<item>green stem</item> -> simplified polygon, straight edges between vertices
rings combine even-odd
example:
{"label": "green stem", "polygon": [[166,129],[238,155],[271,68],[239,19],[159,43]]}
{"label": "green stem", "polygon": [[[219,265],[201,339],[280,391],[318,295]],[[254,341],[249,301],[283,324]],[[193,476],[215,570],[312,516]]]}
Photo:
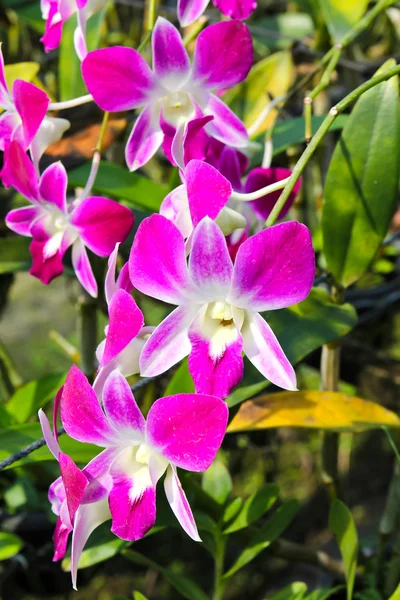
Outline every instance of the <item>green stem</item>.
{"label": "green stem", "polygon": [[[379,533],[376,557],[376,575],[378,588],[381,589],[384,580],[385,560],[385,551],[386,545],[396,528],[400,512],[400,472],[398,460],[396,460],[393,474],[386,500],[384,511],[379,524]],[[388,587],[393,587],[390,580],[396,579],[390,575],[392,563],[391,561],[389,565]],[[397,566],[392,568],[397,574]],[[397,560],[393,563],[397,565]]]}
{"label": "green stem", "polygon": [[222,535],[216,539],[216,546],[217,544],[216,553],[214,559],[215,560],[214,567],[214,588],[212,598],[212,600],[222,600],[225,586],[225,583],[223,579],[224,562],[226,545],[227,537]]}
{"label": "green stem", "polygon": [[328,114],[300,158],[293,170],[290,178],[269,216],[265,224],[266,227],[273,225],[277,219],[296,183],[319,144],[330,128],[337,116],[345,110],[364,93],[381,82],[386,81],[392,77],[400,73],[400,65],[397,65],[378,75],[376,75],[369,80],[358,87],[350,93],[335,106],[331,108]]}
{"label": "green stem", "polygon": [[146,3],[146,17],[147,15],[145,26],[145,31],[151,33],[154,27],[154,26],[156,19],[156,14],[158,2],[158,0],[147,0]]}
{"label": "green stem", "polygon": [[96,369],[95,356],[97,345],[97,300],[93,298],[83,289],[82,293],[78,301],[80,310],[79,325],[79,336],[81,352],[81,367],[83,372],[88,378],[91,383]]}

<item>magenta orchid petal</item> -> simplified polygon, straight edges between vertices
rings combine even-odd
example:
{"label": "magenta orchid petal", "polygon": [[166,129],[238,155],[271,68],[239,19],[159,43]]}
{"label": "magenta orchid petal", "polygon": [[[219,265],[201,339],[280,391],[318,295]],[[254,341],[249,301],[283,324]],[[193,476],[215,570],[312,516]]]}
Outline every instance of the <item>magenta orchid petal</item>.
{"label": "magenta orchid petal", "polygon": [[60,15],[57,1],[51,1],[45,25],[45,33],[40,39],[44,46],[44,49],[46,53],[57,48],[61,43],[63,23],[65,19]]}
{"label": "magenta orchid petal", "polygon": [[181,27],[187,27],[195,21],[202,15],[206,8],[210,0],[178,0],[178,4],[177,9],[178,19]]}
{"label": "magenta orchid petal", "polygon": [[[243,190],[247,193],[255,191],[289,177],[293,173],[289,169],[274,167],[269,168],[257,168],[250,171]],[[257,217],[265,221],[268,217],[280,196],[283,190],[278,190],[249,203]],[[290,209],[301,187],[301,178],[296,183],[289,197],[279,215],[278,220],[283,219]]]}
{"label": "magenta orchid petal", "polygon": [[117,285],[118,289],[122,289],[128,293],[132,293],[133,287],[129,274],[129,264],[125,263],[121,269],[117,281]]}
{"label": "magenta orchid petal", "polygon": [[115,112],[133,109],[145,104],[155,86],[153,74],[143,57],[135,50],[127,47],[117,46],[90,51],[82,63],[82,75],[89,92],[93,97],[96,103],[103,111]]}
{"label": "magenta orchid petal", "polygon": [[166,477],[164,481],[164,487],[167,499],[178,521],[186,533],[195,541],[201,541],[191,509],[176,472],[175,472],[172,467],[168,469]]}
{"label": "magenta orchid petal", "polygon": [[190,281],[187,267],[184,240],[181,234],[174,224],[161,215],[155,214],[143,220],[138,229],[132,247],[129,262],[130,278],[134,287],[145,294],[171,304],[180,304],[185,294],[190,288]]}
{"label": "magenta orchid petal", "polygon": [[8,187],[13,186],[20,193],[32,202],[38,201],[39,197],[38,186],[38,179],[34,166],[22,147],[18,142],[12,141],[9,145],[5,152],[3,171],[6,171],[6,182],[3,177],[3,184]]}
{"label": "magenta orchid petal", "polygon": [[257,7],[257,2],[254,0],[212,0],[214,5],[225,15],[233,19],[244,20],[248,18]]}
{"label": "magenta orchid petal", "polygon": [[296,376],[293,368],[284,353],[276,337],[267,323],[257,312],[246,316],[242,330],[243,344],[243,351],[255,367],[270,381],[278,386],[288,390],[296,390]]}
{"label": "magenta orchid petal", "polygon": [[39,212],[39,210],[37,206],[22,207],[24,208],[15,209],[11,211],[6,215],[5,222],[8,228],[20,235],[27,236],[31,236],[30,230],[32,223],[37,216]]}
{"label": "magenta orchid petal", "polygon": [[12,93],[16,109],[22,120],[22,125],[24,145],[27,149],[39,128],[47,112],[50,101],[46,93],[34,85],[25,81],[17,79],[14,83]]}
{"label": "magenta orchid petal", "polygon": [[61,560],[65,556],[67,548],[69,534],[72,530],[72,528],[65,524],[62,519],[58,517],[56,524],[55,530],[53,536],[54,550],[53,561],[55,562]]}
{"label": "magenta orchid petal", "polygon": [[241,308],[254,310],[259,312],[283,308],[299,302],[306,298],[311,288],[315,274],[315,259],[310,232],[306,226],[295,221],[290,221],[269,228],[251,237],[240,246],[236,257],[230,296],[233,304]]}
{"label": "magenta orchid petal", "polygon": [[[194,228],[206,215],[211,219],[216,219],[220,211],[227,203],[232,193],[232,187],[228,180],[216,169],[207,163],[199,160],[192,160],[187,165],[185,172],[186,185],[190,211],[191,216]],[[205,187],[203,182],[208,182]]]}
{"label": "magenta orchid petal", "polygon": [[172,91],[179,89],[181,83],[188,78],[190,70],[190,63],[188,54],[182,42],[182,39],[177,29],[168,21],[162,17],[158,17],[152,35],[153,61],[154,74],[164,87]]}
{"label": "magenta orchid petal", "polygon": [[110,374],[105,383],[103,393],[104,408],[108,419],[114,426],[118,430],[124,429],[137,434],[143,433],[145,429],[145,420],[135,400],[132,392],[126,380],[117,369]]}
{"label": "magenta orchid petal", "polygon": [[71,219],[71,223],[78,231],[81,239],[87,247],[99,256],[109,256],[114,249],[117,242],[123,242],[129,234],[134,222],[134,216],[131,210],[119,204],[115,201],[101,197],[88,197],[81,202],[74,210]]}
{"label": "magenta orchid petal", "polygon": [[57,460],[61,451],[60,447],[51,429],[50,424],[47,417],[42,409],[39,409],[38,415],[43,435],[49,450]]}
{"label": "magenta orchid petal", "polygon": [[65,168],[60,161],[49,166],[43,173],[40,179],[39,186],[39,192],[41,199],[56,206],[64,213],[66,213],[67,207],[66,201],[67,185],[68,185],[67,174]]}
{"label": "magenta orchid petal", "polygon": [[7,84],[5,75],[4,60],[1,44],[0,45],[0,101],[2,104],[9,95],[8,85]]}
{"label": "magenta orchid petal", "polygon": [[192,278],[198,289],[198,292],[203,298],[213,300],[225,298],[229,292],[233,271],[233,267],[224,235],[218,225],[208,217],[205,217],[196,228],[193,235],[192,249],[189,260],[189,268]]}
{"label": "magenta orchid petal", "polygon": [[185,239],[189,237],[193,229],[193,225],[189,207],[186,186],[184,185],[180,185],[169,193],[164,199],[160,207],[159,213],[171,221],[177,228]]}
{"label": "magenta orchid petal", "polygon": [[98,502],[106,498],[112,488],[112,478],[109,472],[111,465],[120,452],[120,447],[113,447],[104,450],[90,461],[86,467],[82,470],[89,483],[85,491],[83,502],[85,504]]}
{"label": "magenta orchid petal", "polygon": [[71,522],[72,524],[74,521],[75,515],[82,501],[88,482],[87,478],[70,457],[62,452],[60,452],[58,457],[61,475],[65,489],[68,509]]}
{"label": "magenta orchid petal", "polygon": [[202,85],[203,88],[214,89],[228,88],[239,83],[245,79],[253,63],[253,47],[251,34],[247,26],[239,21],[225,21],[208,26],[202,31],[197,38],[193,62],[193,80]]}
{"label": "magenta orchid petal", "polygon": [[117,242],[114,249],[110,255],[108,261],[108,267],[105,279],[105,296],[107,305],[109,305],[113,296],[118,289],[116,281],[116,268],[120,243]]}
{"label": "magenta orchid petal", "polygon": [[132,171],[136,170],[145,164],[157,151],[161,145],[164,137],[161,128],[154,112],[153,108],[150,106],[143,109],[136,121],[128,140],[125,151],[125,157],[128,168]]}
{"label": "magenta orchid petal", "polygon": [[84,374],[74,365],[71,368],[67,376],[63,391],[61,403],[61,419],[64,427],[69,436],[81,442],[92,443],[102,447],[108,447],[113,445],[117,435],[117,430],[114,429],[106,418],[96,395]]}
{"label": "magenta orchid petal", "polygon": [[85,290],[93,297],[97,297],[98,287],[85,247],[81,239],[77,239],[72,246],[72,264],[77,278]]}
{"label": "magenta orchid petal", "polygon": [[122,351],[129,343],[134,338],[135,338],[144,324],[143,315],[135,301],[128,293],[123,290],[117,290],[112,298],[109,308],[109,324],[105,346],[101,361],[101,366],[105,365]]}
{"label": "magenta orchid petal", "polygon": [[29,273],[40,280],[43,284],[47,285],[55,278],[62,274],[64,269],[62,261],[62,254],[58,251],[48,258],[44,258],[44,251],[47,241],[45,240],[37,240],[33,239],[30,245],[30,251],[32,258],[32,265]]}
{"label": "magenta orchid petal", "polygon": [[[4,152],[11,139],[15,138],[15,132],[19,129],[22,135],[21,128],[21,120],[18,114],[14,111],[5,111],[0,117],[0,150]],[[23,139],[16,140],[23,144]],[[2,182],[6,185],[5,181]],[[22,138],[21,134],[20,136]]]}
{"label": "magenta orchid petal", "polygon": [[202,160],[206,160],[208,154],[210,139],[204,129],[207,124],[214,119],[212,115],[207,115],[196,118],[189,121],[186,127],[183,143],[184,155],[184,165],[188,164],[190,160],[195,159]]}
{"label": "magenta orchid petal", "polygon": [[205,108],[205,112],[214,116],[213,120],[205,126],[206,131],[209,135],[226,144],[235,147],[247,147],[249,140],[247,130],[244,124],[226,104],[214,95],[210,94],[207,104]]}
{"label": "magenta orchid petal", "polygon": [[171,314],[166,317],[150,336],[143,348],[140,358],[140,371],[142,376],[154,376],[164,372],[177,363],[189,354],[191,350],[191,345],[188,336],[188,327],[195,316],[199,307],[185,306],[178,306]]}
{"label": "magenta orchid petal", "polygon": [[199,394],[177,394],[177,395],[161,398],[152,405],[148,414],[146,432],[149,443],[174,465],[192,471],[204,471],[210,466],[216,455],[225,434],[228,417],[228,409],[226,403],[217,397]]}
{"label": "magenta orchid petal", "polygon": [[218,169],[222,175],[228,179],[235,191],[242,191],[241,177],[243,173],[238,151],[231,147],[225,146],[219,158],[218,165]]}

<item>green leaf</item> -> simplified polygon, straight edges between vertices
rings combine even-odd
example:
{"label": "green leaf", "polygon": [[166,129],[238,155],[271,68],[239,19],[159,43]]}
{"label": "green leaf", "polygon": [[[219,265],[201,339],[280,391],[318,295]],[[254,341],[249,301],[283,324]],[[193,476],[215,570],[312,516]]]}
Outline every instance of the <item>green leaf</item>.
{"label": "green leaf", "polygon": [[314,32],[313,20],[309,14],[296,12],[286,12],[267,17],[257,18],[257,26],[253,28],[250,22],[249,28],[252,33],[254,41],[269,49],[277,50],[288,49],[292,46],[294,41],[308,37],[312,37]]}
{"label": "green leaf", "polygon": [[267,484],[258,490],[245,501],[242,508],[234,520],[223,533],[228,534],[232,533],[247,527],[259,518],[273,506],[279,495],[279,489],[277,485],[273,484]]}
{"label": "green leaf", "polygon": [[14,534],[6,532],[0,532],[0,561],[9,559],[15,555],[20,551],[24,544],[20,538]]}
{"label": "green leaf", "polygon": [[143,594],[137,591],[134,591],[133,594],[133,600],[148,600]]}
{"label": "green leaf", "polygon": [[299,503],[295,500],[290,500],[279,507],[273,517],[267,521],[253,537],[249,541],[245,550],[240,555],[234,564],[224,576],[224,579],[228,579],[239,570],[250,562],[259,554],[278,538],[288,526],[299,509]]}
{"label": "green leaf", "polygon": [[[380,83],[361,96],[354,107],[334,151],[325,182],[323,214],[322,218],[323,248],[329,269],[339,284],[347,287],[356,281],[364,274],[377,252],[386,234],[397,203],[397,199],[400,170],[400,131],[398,78],[394,77],[387,81]],[[381,73],[396,64],[392,58],[384,64],[377,73]]]}
{"label": "green leaf", "polygon": [[225,510],[222,517],[222,523],[227,524],[237,515],[243,504],[243,499],[240,497],[238,497],[234,499],[228,505]]}
{"label": "green leaf", "polygon": [[44,407],[46,403],[54,397],[65,381],[66,373],[60,373],[47,376],[38,380],[29,382],[18,388],[6,405],[7,410],[14,418],[17,423],[24,423],[37,412],[39,408]]}
{"label": "green leaf", "polygon": [[351,512],[345,504],[336,498],[332,503],[329,516],[329,527],[335,536],[339,545],[343,560],[347,587],[347,600],[352,600],[353,590],[357,566],[358,540],[357,532]]}
{"label": "green leaf", "polygon": [[[327,291],[319,288],[313,288],[306,300],[289,308],[271,312],[265,317],[275,333],[291,363],[296,364],[310,353],[324,344],[332,342],[346,335],[357,324],[357,316],[355,310],[350,304],[336,305],[330,299]],[[228,406],[231,407],[257,394],[270,384],[263,378],[262,381],[236,389],[227,399]]]}
{"label": "green leaf", "polygon": [[0,274],[22,271],[28,271],[31,266],[31,256],[29,251],[30,239],[24,237],[11,235],[0,239]]}
{"label": "green leaf", "polygon": [[[165,187],[136,173],[130,173],[126,168],[113,163],[101,162],[98,174],[93,187],[94,193],[101,194],[120,200],[133,207],[138,207],[153,212],[158,212],[162,201],[167,194],[169,190]],[[86,183],[90,171],[91,163],[87,163],[77,168],[69,171],[69,185],[75,187],[79,186],[83,187]]]}
{"label": "green leaf", "polygon": [[322,589],[315,590],[305,597],[304,596],[304,600],[326,600],[343,589],[345,586],[339,585],[341,586],[337,586],[334,588],[330,589],[326,589],[322,588]]}
{"label": "green leaf", "polygon": [[[94,543],[94,545],[90,547],[86,547],[82,553],[79,563],[79,569],[84,569],[109,559],[116,555],[129,544],[127,542],[112,535],[112,539],[106,541]],[[71,560],[69,556],[62,560],[62,570],[69,572],[71,567]],[[108,537],[110,538],[112,534],[108,531]]]}
{"label": "green leaf", "polygon": [[170,380],[164,393],[164,396],[168,396],[173,395],[180,393],[194,393],[194,385],[193,380],[188,370],[188,360],[184,359],[178,368],[175,372]]}
{"label": "green leaf", "polygon": [[123,554],[127,559],[142,566],[153,568],[162,574],[176,590],[180,593],[182,597],[188,600],[209,600],[207,595],[191,580],[182,575],[175,573],[168,569],[159,565],[153,561],[135,551],[130,549],[123,551]]}
{"label": "green leaf", "polygon": [[213,498],[220,504],[224,504],[232,490],[232,481],[227,467],[219,460],[215,460],[209,468],[204,473],[202,479],[202,488]]}
{"label": "green leaf", "polygon": [[[278,123],[274,128],[272,137],[273,151],[274,156],[286,150],[291,146],[305,142],[305,122],[304,117],[295,117],[283,122]],[[332,124],[329,130],[330,132],[343,129],[344,126],[348,118],[348,115],[339,115]],[[312,116],[312,131],[315,132],[325,119],[326,115],[320,116]]]}
{"label": "green leaf", "polygon": [[400,600],[400,583],[399,585],[389,599],[390,600]]}
{"label": "green leaf", "polygon": [[336,43],[341,41],[343,37],[359,20],[364,14],[367,8],[369,0],[319,0],[320,5],[329,31],[333,39]]}
{"label": "green leaf", "polygon": [[307,590],[307,585],[303,582],[294,582],[265,599],[266,600],[302,600],[303,597]]}

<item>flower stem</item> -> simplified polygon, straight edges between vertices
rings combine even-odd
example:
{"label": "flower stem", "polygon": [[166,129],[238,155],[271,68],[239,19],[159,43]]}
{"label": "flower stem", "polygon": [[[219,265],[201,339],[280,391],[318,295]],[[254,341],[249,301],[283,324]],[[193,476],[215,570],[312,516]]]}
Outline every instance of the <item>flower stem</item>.
{"label": "flower stem", "polygon": [[95,182],[97,175],[101,159],[101,155],[104,138],[107,127],[109,116],[109,112],[104,112],[100,133],[97,145],[93,155],[92,164],[88,179],[86,185],[79,198],[80,201],[87,197],[90,193]]}
{"label": "flower stem", "polygon": [[225,553],[227,537],[221,534],[216,540],[216,551],[214,559],[214,588],[212,598],[212,600],[222,600],[225,586],[225,583],[223,579],[223,574]]}
{"label": "flower stem", "polygon": [[245,202],[256,200],[268,194],[281,189],[288,183],[290,178],[286,178],[282,180],[269,185],[253,192],[247,193],[242,193],[234,191],[232,192],[231,197],[233,199]]}
{"label": "flower stem", "polygon": [[83,372],[92,383],[96,367],[95,360],[95,356],[97,345],[97,300],[89,295],[83,288],[78,301],[80,314],[79,319],[79,335],[81,354],[81,368]]}
{"label": "flower stem", "polygon": [[83,96],[75,98],[71,100],[62,102],[50,102],[48,109],[50,111],[63,110],[76,107],[93,101],[93,98],[91,94],[88,94]]}

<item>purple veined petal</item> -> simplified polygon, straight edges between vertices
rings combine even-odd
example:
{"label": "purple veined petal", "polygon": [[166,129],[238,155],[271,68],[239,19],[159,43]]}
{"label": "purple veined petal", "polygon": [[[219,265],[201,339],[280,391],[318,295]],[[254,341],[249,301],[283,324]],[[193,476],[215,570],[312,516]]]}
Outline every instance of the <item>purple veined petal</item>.
{"label": "purple veined petal", "polygon": [[243,350],[245,354],[252,363],[262,374],[265,377],[274,384],[288,390],[296,390],[296,376],[293,368],[284,353],[276,337],[271,329],[264,319],[257,313],[247,313],[242,329],[243,345]]}
{"label": "purple veined petal", "polygon": [[130,278],[134,287],[144,294],[171,304],[180,304],[190,290],[191,286],[186,260],[184,241],[182,235],[172,222],[160,215],[155,214],[143,220],[136,233],[129,258],[129,266]]}
{"label": "purple veined petal", "polygon": [[192,250],[189,259],[189,269],[192,278],[197,287],[199,298],[214,300],[220,300],[225,299],[228,294],[230,288],[233,271],[233,267],[224,235],[218,225],[208,217],[205,217],[197,226],[193,234]]}
{"label": "purple veined petal", "polygon": [[51,204],[53,204],[65,214],[67,209],[66,197],[68,181],[65,168],[60,161],[59,161],[46,168],[41,177],[39,183],[39,194],[42,200]]}
{"label": "purple veined petal", "polygon": [[72,531],[72,527],[68,527],[62,520],[59,516],[56,523],[55,530],[53,536],[54,549],[53,562],[59,561],[65,556],[67,548],[68,540],[69,533]]}
{"label": "purple veined petal", "polygon": [[84,496],[82,502],[83,504],[87,504],[100,501],[107,497],[112,487],[112,478],[110,474],[110,467],[120,451],[120,448],[116,447],[117,448],[108,448],[104,450],[90,461],[86,467],[82,470],[89,483],[85,490]]}
{"label": "purple veined petal", "polygon": [[59,452],[61,452],[60,446],[55,438],[46,415],[42,409],[38,410],[38,415],[43,435],[49,450],[58,461]]}
{"label": "purple veined petal", "polygon": [[160,207],[160,214],[172,222],[177,228],[185,239],[189,237],[193,230],[193,226],[189,208],[186,186],[184,185],[180,185],[168,194],[163,201]]}
{"label": "purple veined petal", "polygon": [[129,432],[130,439],[134,440],[137,436],[140,441],[145,429],[145,420],[138,406],[128,383],[121,373],[117,369],[110,374],[105,383],[103,393],[103,399],[105,411],[108,419],[118,431],[125,430]]}
{"label": "purple veined petal", "polygon": [[140,358],[140,371],[142,376],[154,376],[164,372],[184,358],[190,353],[191,345],[188,336],[188,328],[200,307],[195,305],[193,306],[180,306],[164,319],[150,336],[143,349]]}
{"label": "purple veined petal", "polygon": [[96,279],[95,279],[85,247],[81,239],[77,239],[72,246],[72,264],[78,280],[86,291],[93,297],[97,298],[98,289]]}
{"label": "purple veined petal", "polygon": [[62,395],[61,406],[61,420],[66,431],[70,437],[82,442],[92,443],[102,447],[109,447],[115,445],[118,433],[107,419],[103,411],[94,391],[83,373],[73,364],[67,376]]}
{"label": "purple veined petal", "polygon": [[189,76],[190,70],[190,62],[188,54],[182,42],[181,36],[174,25],[162,17],[158,17],[152,35],[153,67],[155,75],[160,81],[163,86],[170,91],[177,91]]}
{"label": "purple veined petal", "polygon": [[243,187],[241,182],[242,170],[238,151],[231,147],[225,146],[219,158],[218,165],[218,169],[222,175],[228,179],[235,191],[241,192]]}
{"label": "purple veined petal", "polygon": [[30,228],[32,223],[37,216],[39,211],[38,206],[29,206],[10,211],[5,218],[5,222],[8,228],[20,235],[31,237]]}
{"label": "purple veined petal", "polygon": [[135,301],[128,293],[123,290],[117,290],[113,297],[109,306],[109,326],[106,339],[106,343],[102,357],[101,366],[103,366],[119,354],[128,344],[131,340],[137,336],[144,323],[143,315]]}
{"label": "purple veined petal", "polygon": [[144,59],[136,50],[127,47],[115,46],[89,52],[82,63],[82,75],[89,92],[102,110],[112,112],[122,111],[140,107],[148,101],[150,93],[157,87],[152,71]]}
{"label": "purple veined petal", "polygon": [[114,249],[110,255],[108,261],[108,268],[105,279],[105,294],[107,305],[109,305],[113,295],[114,295],[117,290],[116,277],[116,267],[120,242],[117,242]]}
{"label": "purple veined petal", "polygon": [[18,142],[12,141],[8,146],[5,152],[4,159],[4,166],[2,171],[3,183],[6,187],[12,186],[20,193],[32,202],[36,202],[39,198],[38,185],[38,180],[35,168],[22,147]]}
{"label": "purple veined petal", "polygon": [[[6,151],[7,147],[10,142],[14,137],[16,131],[20,130],[21,123],[21,119],[18,114],[15,110],[6,110],[0,117],[0,151]],[[4,180],[4,185],[8,185],[7,184]],[[2,175],[3,178],[3,172]]]}
{"label": "purple veined petal", "polygon": [[58,458],[60,466],[61,477],[65,488],[67,504],[71,523],[73,524],[74,522],[75,515],[82,501],[88,482],[87,478],[70,457],[62,452],[60,452]]}
{"label": "purple veined petal", "polygon": [[54,143],[60,140],[65,132],[70,126],[70,122],[66,119],[55,117],[50,117],[46,116],[43,120],[37,132],[30,145],[30,153],[34,164],[38,164],[45,150]]}
{"label": "purple veined petal", "polygon": [[117,285],[118,289],[122,289],[128,293],[130,293],[133,291],[133,287],[129,274],[129,264],[125,263],[121,269],[121,270],[117,279]]}
{"label": "purple veined petal", "polygon": [[4,109],[8,105],[9,99],[9,92],[8,87],[5,76],[4,61],[2,50],[2,46],[0,42],[0,104]]}
{"label": "purple veined petal", "polygon": [[43,284],[47,285],[55,278],[62,274],[64,269],[62,261],[62,256],[59,251],[55,252],[51,257],[47,258],[44,257],[44,248],[47,242],[46,240],[37,240],[33,239],[30,245],[30,251],[32,258],[32,265],[29,273],[40,280]]}
{"label": "purple veined petal", "polygon": [[214,119],[212,115],[206,115],[208,116],[203,116],[190,120],[187,124],[183,141],[184,157],[184,165],[188,164],[190,160],[195,159],[202,160],[206,160],[208,153],[210,139],[205,130],[205,125]]}
{"label": "purple veined petal", "polygon": [[214,396],[199,394],[179,394],[158,399],[150,409],[147,419],[146,437],[150,445],[174,465],[190,471],[204,471],[210,466],[220,447],[225,434],[228,417],[228,409],[225,402]]}
{"label": "purple veined petal", "polygon": [[142,538],[154,525],[156,516],[156,493],[150,477],[148,466],[135,461],[136,448],[130,447],[121,452],[111,467],[111,472],[113,480],[113,487],[109,496],[109,504],[112,517],[112,524],[111,531],[120,538],[129,541],[134,541]]}
{"label": "purple veined petal", "polygon": [[[277,167],[271,167],[269,168],[257,168],[250,171],[247,178],[244,191],[248,193],[255,191],[289,177],[293,172],[288,169]],[[281,194],[283,190],[278,190],[249,203],[249,204],[258,218],[264,221],[267,219]],[[301,178],[296,183],[289,197],[279,215],[278,221],[284,218],[292,206],[301,186]]]}
{"label": "purple veined petal", "polygon": [[232,187],[228,180],[216,169],[208,163],[198,160],[192,160],[186,165],[185,173],[186,185],[191,217],[195,228],[205,216],[215,220],[222,208],[227,204],[232,192]]}
{"label": "purple veined petal", "polygon": [[233,19],[244,20],[248,18],[257,7],[257,2],[254,0],[212,0],[214,5],[225,15]]}
{"label": "purple veined petal", "polygon": [[25,81],[17,79],[14,83],[12,93],[16,109],[21,118],[25,149],[28,148],[39,128],[47,112],[50,101],[46,93],[34,85]]}
{"label": "purple veined petal", "polygon": [[77,572],[80,558],[85,545],[92,532],[100,525],[111,518],[107,499],[97,502],[81,505],[78,510],[75,516],[75,520],[72,538],[71,555],[71,572],[73,588],[77,590]]}
{"label": "purple veined petal", "polygon": [[173,467],[169,467],[164,483],[164,487],[167,499],[178,521],[186,533],[195,541],[201,542],[201,541],[193,515],[185,494],[180,482],[178,476]]}
{"label": "purple veined petal", "polygon": [[307,297],[312,286],[315,274],[315,257],[309,230],[306,226],[295,221],[291,221],[276,225],[258,233],[247,240],[240,246],[236,257],[230,295],[231,303],[237,307],[260,312],[288,307],[301,301]]}
{"label": "purple veined petal", "polygon": [[198,85],[208,89],[221,89],[228,88],[239,83],[245,79],[253,63],[253,47],[251,34],[247,26],[239,21],[225,21],[208,26],[200,33],[197,39],[194,53],[192,78]]}
{"label": "purple veined petal", "polygon": [[181,27],[187,27],[195,21],[202,15],[206,8],[210,0],[178,0],[178,4],[177,9],[178,19]]}
{"label": "purple veined petal", "polygon": [[205,108],[205,113],[211,115],[215,118],[205,126],[206,132],[213,137],[227,145],[239,148],[247,147],[249,140],[247,130],[243,123],[224,102],[211,93]]}
{"label": "purple veined petal", "polygon": [[119,204],[115,201],[101,197],[89,197],[80,202],[71,215],[70,223],[78,230],[81,239],[86,246],[92,251],[99,256],[109,256],[114,249],[117,242],[123,242],[129,234],[134,222],[134,216],[131,210],[126,207]]}
{"label": "purple veined petal", "polygon": [[148,162],[160,147],[163,140],[163,134],[155,114],[154,108],[150,105],[142,110],[135,123],[126,145],[125,154],[126,161],[128,168],[132,171],[136,170]]}

